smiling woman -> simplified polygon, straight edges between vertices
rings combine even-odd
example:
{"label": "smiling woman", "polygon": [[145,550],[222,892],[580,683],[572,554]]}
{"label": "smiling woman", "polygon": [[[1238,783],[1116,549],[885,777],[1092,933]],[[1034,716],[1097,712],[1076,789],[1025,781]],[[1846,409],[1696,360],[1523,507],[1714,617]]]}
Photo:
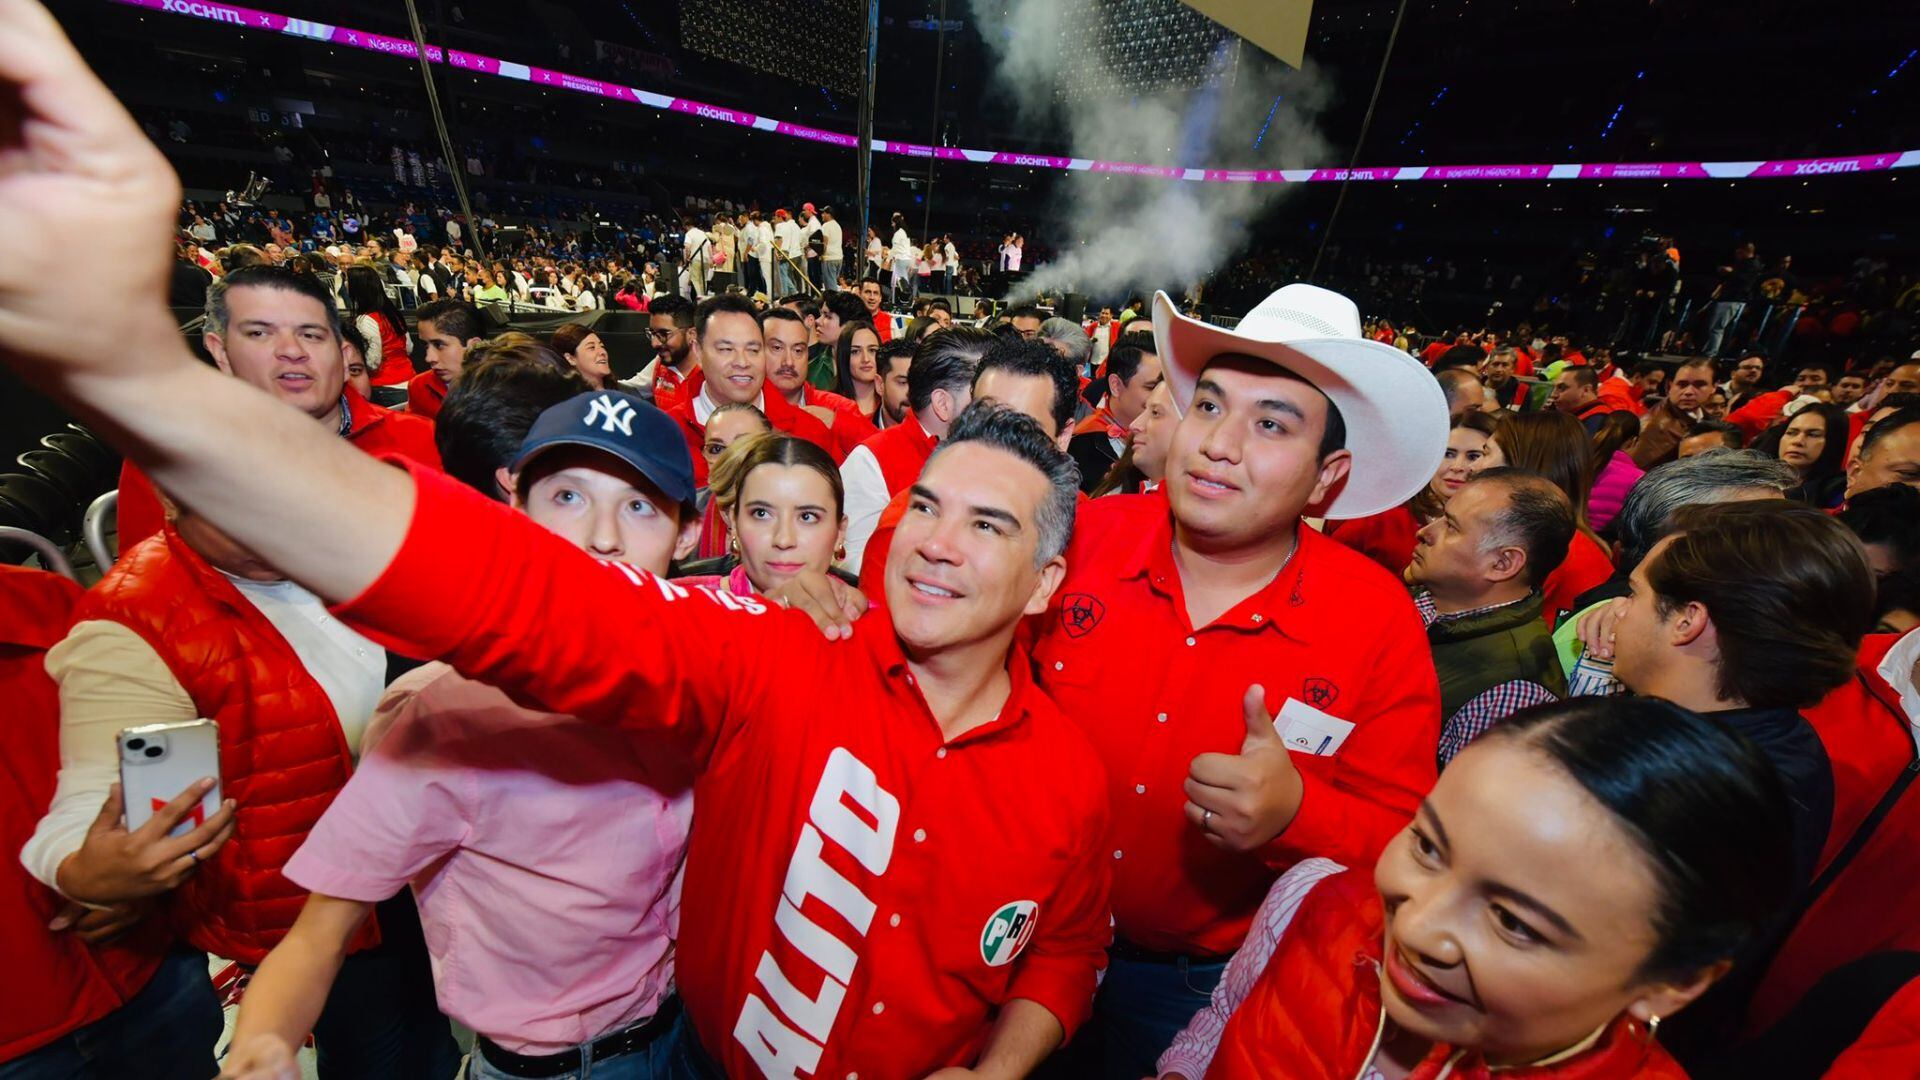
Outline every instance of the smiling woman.
{"label": "smiling woman", "polygon": [[[1461,753],[1439,781],[1409,827],[1381,856],[1371,882],[1359,871],[1335,874],[1306,893],[1283,876],[1273,894],[1293,893],[1296,906],[1252,992],[1231,1016],[1212,1061],[1196,1061],[1208,1077],[1401,1077],[1446,1063],[1461,1077],[1524,1064],[1533,1077],[1681,1077],[1685,1074],[1656,1041],[1660,1021],[1690,1004],[1727,972],[1736,953],[1786,898],[1791,871],[1786,850],[1772,839],[1786,831],[1787,799],[1778,779],[1752,744],[1718,722],[1651,699],[1596,698],[1546,706],[1518,714]],[[1189,1046],[1210,1015],[1203,1012],[1182,1039]]]}

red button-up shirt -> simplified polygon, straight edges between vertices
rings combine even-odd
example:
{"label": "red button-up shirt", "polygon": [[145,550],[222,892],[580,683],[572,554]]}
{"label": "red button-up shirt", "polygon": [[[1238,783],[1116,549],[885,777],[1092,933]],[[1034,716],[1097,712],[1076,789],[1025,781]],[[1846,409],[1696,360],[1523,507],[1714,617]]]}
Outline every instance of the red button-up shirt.
{"label": "red button-up shirt", "polygon": [[[1081,504],[1063,585],[1048,612],[1035,621],[1037,679],[1063,710],[1088,733],[1105,764],[1113,812],[1109,851],[1115,874],[1113,901],[1118,935],[1155,951],[1225,956],[1237,947],[1278,871],[1313,855],[1365,867],[1406,823],[1436,778],[1435,756],[1440,727],[1438,682],[1420,618],[1404,586],[1365,557],[1303,525],[1296,554],[1273,582],[1203,628],[1190,626],[1174,557],[1170,509],[1164,495],[1110,497]],[[1290,699],[1355,725],[1333,754],[1292,756],[1306,786],[1303,802],[1290,826],[1257,856],[1219,850],[1185,819],[1183,785],[1194,757],[1205,752],[1239,753],[1246,732],[1240,703],[1248,684],[1261,683],[1275,717]]]}
{"label": "red button-up shirt", "polygon": [[716,587],[691,590],[592,558],[528,521],[440,476],[414,469],[419,501],[406,541],[379,581],[340,612],[350,622],[549,710],[677,741],[699,767],[678,945],[678,985],[702,1044],[730,1076],[906,1078],[973,1062],[1001,1005],[1020,997],[1046,1006],[1071,1034],[1086,1017],[1110,936],[1104,779],[1088,740],[1034,687],[1024,653],[1010,654],[1011,693],[998,719],[948,742],[917,689],[889,623],[877,614],[859,620],[852,642],[828,643],[807,619]]}

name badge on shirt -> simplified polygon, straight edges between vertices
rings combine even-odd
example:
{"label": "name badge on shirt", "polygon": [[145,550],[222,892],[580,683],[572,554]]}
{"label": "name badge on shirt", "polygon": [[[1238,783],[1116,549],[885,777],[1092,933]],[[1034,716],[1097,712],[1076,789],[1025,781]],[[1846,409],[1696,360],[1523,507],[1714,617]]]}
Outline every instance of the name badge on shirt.
{"label": "name badge on shirt", "polygon": [[1316,756],[1332,756],[1339,750],[1355,725],[1291,697],[1286,700],[1274,722],[1276,730],[1290,750]]}

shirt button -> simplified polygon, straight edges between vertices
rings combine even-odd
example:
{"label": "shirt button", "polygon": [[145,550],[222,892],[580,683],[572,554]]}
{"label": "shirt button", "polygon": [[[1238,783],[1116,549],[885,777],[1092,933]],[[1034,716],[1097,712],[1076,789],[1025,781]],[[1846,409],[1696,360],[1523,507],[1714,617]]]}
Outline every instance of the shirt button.
{"label": "shirt button", "polygon": [[1191,636],[1186,638],[1185,644],[1190,647],[1196,645],[1196,639]]}
{"label": "shirt button", "polygon": [[1166,723],[1168,719],[1168,714],[1162,712],[1157,714],[1157,721],[1160,723]]}
{"label": "shirt button", "polygon": [[1135,790],[1136,794],[1143,794],[1147,791],[1145,785],[1136,785]]}
{"label": "shirt button", "polygon": [[1121,859],[1123,855],[1123,852],[1119,850],[1114,850],[1113,856],[1116,860]]}
{"label": "shirt button", "polygon": [[1256,613],[1252,616],[1252,621],[1256,623],[1262,622],[1264,618],[1262,614]]}
{"label": "shirt button", "polygon": [[1063,670],[1064,664],[1060,661],[1055,661],[1053,665],[1055,671]]}
{"label": "shirt button", "polygon": [[889,919],[889,927],[899,927],[901,920],[901,916],[897,913],[893,913]]}
{"label": "shirt button", "polygon": [[884,1012],[885,1006],[883,1002],[876,1002],[872,1007],[872,1013],[875,1015],[879,1015]]}
{"label": "shirt button", "polygon": [[936,759],[945,759],[948,753],[947,749],[943,747],[936,751]]}
{"label": "shirt button", "polygon": [[916,829],[913,835],[913,839],[917,843],[925,841],[927,835],[925,829]]}

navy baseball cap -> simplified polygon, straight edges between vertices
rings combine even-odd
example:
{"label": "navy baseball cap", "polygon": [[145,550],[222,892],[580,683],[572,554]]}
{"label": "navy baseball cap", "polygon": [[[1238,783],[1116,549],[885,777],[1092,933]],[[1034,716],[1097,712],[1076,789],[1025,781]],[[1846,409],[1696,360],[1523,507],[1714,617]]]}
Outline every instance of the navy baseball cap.
{"label": "navy baseball cap", "polygon": [[545,410],[534,423],[512,462],[511,471],[521,472],[532,459],[553,446],[586,446],[609,453],[637,469],[668,498],[689,507],[694,503],[695,487],[690,451],[676,422],[653,405],[629,393],[601,390],[584,392]]}

